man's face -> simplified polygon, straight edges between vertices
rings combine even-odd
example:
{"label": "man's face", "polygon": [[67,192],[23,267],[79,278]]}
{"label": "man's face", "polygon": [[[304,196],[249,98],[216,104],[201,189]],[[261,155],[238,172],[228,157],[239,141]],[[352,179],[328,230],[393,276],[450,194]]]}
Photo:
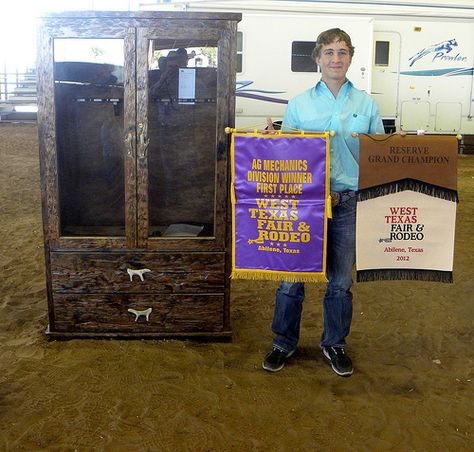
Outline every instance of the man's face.
{"label": "man's face", "polygon": [[347,72],[352,60],[348,46],[344,41],[333,41],[333,42],[322,47],[319,57],[316,58],[316,63],[320,66],[322,74],[322,79],[325,80],[341,81],[345,80]]}

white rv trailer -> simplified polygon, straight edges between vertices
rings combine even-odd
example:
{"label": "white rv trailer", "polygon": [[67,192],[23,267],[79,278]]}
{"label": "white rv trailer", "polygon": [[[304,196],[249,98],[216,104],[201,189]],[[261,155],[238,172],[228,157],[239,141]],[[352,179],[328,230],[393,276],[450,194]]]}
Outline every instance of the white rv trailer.
{"label": "white rv trailer", "polygon": [[372,94],[378,103],[386,126],[393,126],[396,130],[413,131],[422,129],[429,133],[449,133],[474,134],[474,1],[426,2],[402,0],[330,1],[222,1],[198,0],[185,2],[170,0],[164,3],[141,1],[141,9],[173,8],[194,11],[235,11],[244,13],[239,28],[239,70],[237,76],[236,122],[238,127],[260,126],[265,123],[265,117],[270,116],[275,120],[281,119],[287,100],[315,84],[320,75],[309,59],[311,46],[319,32],[332,27],[340,27],[350,34],[356,50],[348,76],[357,87]]}

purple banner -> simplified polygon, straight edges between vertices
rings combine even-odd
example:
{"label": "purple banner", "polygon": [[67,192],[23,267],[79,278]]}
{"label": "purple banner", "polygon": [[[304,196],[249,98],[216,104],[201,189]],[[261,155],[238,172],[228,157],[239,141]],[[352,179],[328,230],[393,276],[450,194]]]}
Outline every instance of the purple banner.
{"label": "purple banner", "polygon": [[325,273],[325,245],[327,181],[326,139],[324,135],[315,136],[263,135],[241,135],[235,134],[233,146],[234,202],[234,261],[233,270],[237,278],[240,270],[253,271],[319,273]]}

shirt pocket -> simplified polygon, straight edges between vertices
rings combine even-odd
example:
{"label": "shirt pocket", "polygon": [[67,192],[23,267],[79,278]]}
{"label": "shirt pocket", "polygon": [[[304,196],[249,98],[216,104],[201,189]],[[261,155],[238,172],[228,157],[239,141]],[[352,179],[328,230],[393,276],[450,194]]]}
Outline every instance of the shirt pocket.
{"label": "shirt pocket", "polygon": [[362,114],[354,113],[349,116],[349,133],[355,132],[360,133],[366,133],[369,131],[370,123],[370,117]]}

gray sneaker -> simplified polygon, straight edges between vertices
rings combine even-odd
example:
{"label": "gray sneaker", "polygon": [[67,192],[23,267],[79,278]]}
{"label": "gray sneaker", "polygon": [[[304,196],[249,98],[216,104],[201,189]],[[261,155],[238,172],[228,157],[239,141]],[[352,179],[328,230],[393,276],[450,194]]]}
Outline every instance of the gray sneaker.
{"label": "gray sneaker", "polygon": [[343,347],[322,347],[322,350],[325,357],[331,362],[331,366],[334,372],[339,375],[345,377],[352,375],[353,371],[352,362],[350,358],[346,355]]}
{"label": "gray sneaker", "polygon": [[294,350],[290,352],[285,352],[273,347],[272,351],[266,355],[262,364],[263,369],[271,372],[275,372],[280,371],[284,367],[286,360],[292,356],[294,352]]}

